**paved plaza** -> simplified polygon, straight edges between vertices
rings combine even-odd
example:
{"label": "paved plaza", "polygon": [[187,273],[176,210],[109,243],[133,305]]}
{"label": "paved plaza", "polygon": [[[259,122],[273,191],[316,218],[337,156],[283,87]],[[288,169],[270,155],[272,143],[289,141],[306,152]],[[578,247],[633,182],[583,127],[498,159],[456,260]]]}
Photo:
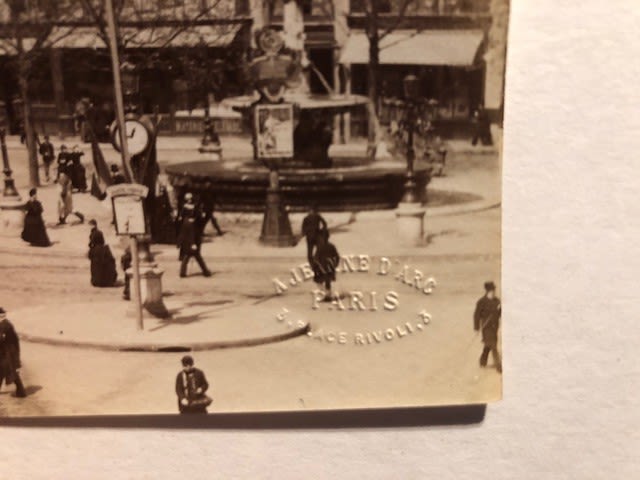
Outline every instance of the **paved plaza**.
{"label": "paved plaza", "polygon": [[[303,241],[290,248],[263,247],[258,241],[262,215],[218,212],[218,220],[227,234],[219,238],[209,229],[201,252],[214,275],[206,279],[195,272],[183,280],[178,275],[177,249],[170,245],[153,245],[157,263],[164,270],[163,285],[166,305],[175,313],[173,322],[153,324],[167,341],[190,328],[195,337],[251,338],[287,330],[286,321],[280,322],[278,314],[308,323],[311,332],[285,340],[234,348],[217,348],[194,352],[197,367],[207,373],[214,401],[209,412],[397,406],[399,398],[407,405],[485,402],[499,395],[501,377],[493,368],[480,369],[477,362],[483,344],[473,329],[472,313],[485,280],[494,279],[500,289],[500,168],[496,153],[480,149],[475,152],[461,146],[449,159],[445,177],[434,178],[429,188],[445,192],[474,194],[471,202],[427,208],[425,245],[415,248],[398,243],[394,211],[323,213],[332,232],[332,240],[341,255],[369,255],[372,267],[379,264],[381,257],[389,257],[391,274],[379,277],[375,271],[339,274],[337,284],[347,306],[345,311],[328,311],[332,304],[321,304],[313,310],[312,281],[275,297],[272,278],[290,279],[290,270],[306,261],[306,246]],[[0,415],[168,413],[177,411],[173,384],[182,353],[119,352],[22,340],[23,376],[29,397],[18,400],[6,386],[0,392]],[[27,246],[18,238],[0,238],[1,303],[20,334],[22,317],[31,334],[53,335],[62,319],[80,332],[94,321],[103,327],[113,315],[112,329],[131,328],[135,319],[125,319],[126,307],[119,287],[100,289],[91,286],[87,250],[89,225],[73,224],[55,228],[57,186],[48,184],[38,190],[53,247],[42,249]],[[73,203],[89,218],[96,218],[117,259],[123,248],[112,229],[110,208],[87,194],[75,194]],[[350,291],[378,292],[381,300],[389,290],[397,293],[400,306],[394,311],[350,311],[348,304]],[[171,148],[163,148],[164,138],[159,141],[159,164],[198,160],[197,138],[182,138]],[[406,265],[434,278],[438,284],[429,296],[395,279],[394,275]],[[26,198],[26,153],[16,140],[11,138],[9,152],[19,192]],[[247,149],[241,138],[221,139],[226,152]],[[303,214],[291,214],[293,230],[299,232]],[[429,312],[429,321],[420,325],[420,312]],[[116,153],[105,147],[108,160],[115,161]],[[218,324],[202,320],[217,315],[222,319]],[[90,154],[83,158],[90,176]],[[108,343],[109,328],[101,336]]]}

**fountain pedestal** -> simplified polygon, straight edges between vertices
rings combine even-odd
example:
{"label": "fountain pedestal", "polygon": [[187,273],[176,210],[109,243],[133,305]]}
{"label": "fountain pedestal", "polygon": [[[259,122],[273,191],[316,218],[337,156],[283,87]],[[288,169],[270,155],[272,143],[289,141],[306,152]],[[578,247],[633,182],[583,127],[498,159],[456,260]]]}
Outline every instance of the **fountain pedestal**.
{"label": "fountain pedestal", "polygon": [[267,190],[265,211],[260,238],[260,242],[269,246],[286,247],[295,245],[295,240],[293,236],[288,213],[285,206],[281,200],[281,194],[279,184],[278,172],[275,170],[271,170],[269,176],[269,186]]}
{"label": "fountain pedestal", "polygon": [[398,235],[404,245],[419,246],[424,244],[424,218],[427,210],[419,203],[406,203],[400,202],[396,211]]}
{"label": "fountain pedestal", "polygon": [[[171,316],[163,301],[162,282],[162,278],[164,270],[160,269],[153,259],[149,247],[149,239],[140,241],[140,278],[141,284],[140,288],[141,292],[143,311],[157,318],[167,318]],[[136,315],[135,305],[132,305],[127,313],[130,317]],[[133,273],[130,268],[126,273],[133,282]]]}

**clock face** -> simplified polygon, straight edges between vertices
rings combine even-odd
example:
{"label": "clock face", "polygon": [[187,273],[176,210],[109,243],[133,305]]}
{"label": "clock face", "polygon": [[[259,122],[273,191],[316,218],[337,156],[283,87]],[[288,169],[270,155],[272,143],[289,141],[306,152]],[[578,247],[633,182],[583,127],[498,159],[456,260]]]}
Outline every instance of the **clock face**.
{"label": "clock face", "polygon": [[[147,129],[140,121],[133,119],[127,119],[125,122],[125,128],[128,150],[130,155],[137,155],[145,151],[149,145],[150,139],[149,131]],[[120,152],[120,134],[117,125],[112,129],[113,135],[112,142],[115,148]]]}

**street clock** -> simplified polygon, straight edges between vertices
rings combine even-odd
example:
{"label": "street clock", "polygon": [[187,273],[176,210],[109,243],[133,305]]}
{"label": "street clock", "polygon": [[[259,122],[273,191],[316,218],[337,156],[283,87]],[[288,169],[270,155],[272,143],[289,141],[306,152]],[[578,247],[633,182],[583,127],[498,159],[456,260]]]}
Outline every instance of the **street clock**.
{"label": "street clock", "polygon": [[[138,155],[146,151],[150,145],[152,135],[147,126],[137,118],[130,117],[125,119],[125,128],[127,143],[129,154],[133,156]],[[111,141],[115,149],[119,152],[121,151],[119,128],[117,122],[114,122],[111,127]]]}

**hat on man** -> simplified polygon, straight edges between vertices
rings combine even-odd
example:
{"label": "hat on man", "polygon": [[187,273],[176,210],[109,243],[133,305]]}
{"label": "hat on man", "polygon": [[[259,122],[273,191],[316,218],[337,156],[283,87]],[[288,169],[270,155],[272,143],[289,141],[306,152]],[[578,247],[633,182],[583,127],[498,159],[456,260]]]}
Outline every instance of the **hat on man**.
{"label": "hat on man", "polygon": [[2,320],[6,319],[6,310],[5,312],[4,308],[0,307],[0,320]]}
{"label": "hat on man", "polygon": [[31,188],[29,192],[29,196],[31,197],[35,195],[36,195],[37,191],[37,189],[35,188]]}
{"label": "hat on man", "polygon": [[184,355],[186,356],[182,357],[181,362],[183,366],[193,366],[194,362],[193,358],[189,355]]}
{"label": "hat on man", "polygon": [[193,194],[190,192],[186,192],[184,196],[185,201],[188,201],[193,199]]}
{"label": "hat on man", "polygon": [[92,219],[88,221],[89,225],[97,226],[97,221],[94,219]]}
{"label": "hat on man", "polygon": [[492,281],[488,281],[484,283],[484,288],[487,292],[490,291],[494,291],[496,290],[496,286],[494,282]]}

